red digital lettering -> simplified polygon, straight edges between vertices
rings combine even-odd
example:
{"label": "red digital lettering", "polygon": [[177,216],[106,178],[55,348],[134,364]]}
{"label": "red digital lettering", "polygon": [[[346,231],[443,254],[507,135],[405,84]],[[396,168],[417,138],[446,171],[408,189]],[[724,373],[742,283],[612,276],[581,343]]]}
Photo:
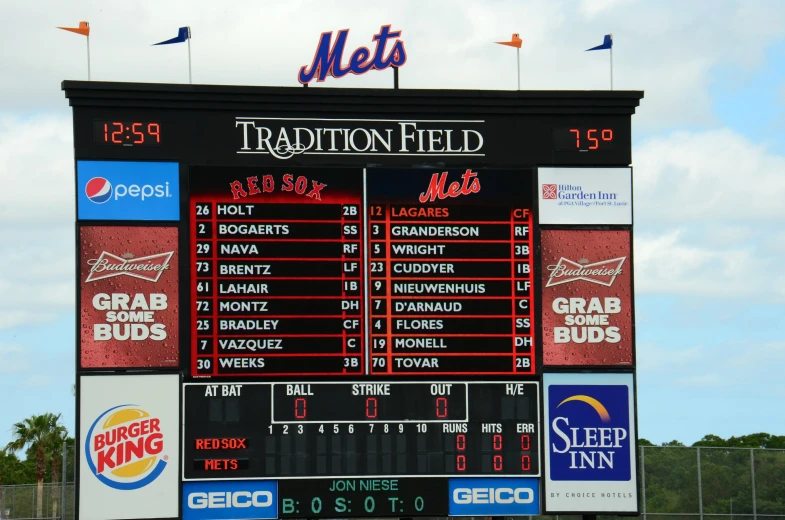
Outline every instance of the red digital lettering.
{"label": "red digital lettering", "polygon": [[247,177],[247,181],[249,189],[249,195],[255,195],[261,193],[261,191],[258,186],[257,184],[258,180],[258,176],[254,176],[250,177]]}
{"label": "red digital lettering", "polygon": [[247,197],[247,192],[243,188],[241,181],[234,181],[230,184],[231,192],[232,190],[233,199],[236,200],[242,197]]}
{"label": "red digital lettering", "polygon": [[263,178],[263,189],[265,193],[273,192],[275,183],[274,184],[274,179],[272,175],[264,175]]}
{"label": "red digital lettering", "polygon": [[437,397],[435,405],[435,410],[437,418],[447,418],[448,414],[448,403],[447,398],[443,397]]}
{"label": "red digital lettering", "polygon": [[295,186],[295,192],[300,195],[302,195],[305,191],[307,187],[307,178],[303,176],[299,176],[296,181]]}
{"label": "red digital lettering", "polygon": [[320,195],[320,191],[327,185],[322,183],[312,180],[312,190],[306,195],[317,200],[322,200]]}
{"label": "red digital lettering", "polygon": [[306,418],[307,410],[307,403],[305,398],[296,398],[294,402],[294,414],[296,419],[302,419]]}
{"label": "red digital lettering", "polygon": [[286,174],[283,176],[283,180],[282,191],[293,191],[294,187],[293,182],[292,184],[293,175],[291,174]]}

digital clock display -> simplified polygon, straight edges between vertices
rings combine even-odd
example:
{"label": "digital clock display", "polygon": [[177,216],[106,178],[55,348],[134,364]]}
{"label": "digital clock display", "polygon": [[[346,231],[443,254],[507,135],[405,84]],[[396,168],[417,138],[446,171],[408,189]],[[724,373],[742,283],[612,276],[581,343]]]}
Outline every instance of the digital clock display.
{"label": "digital clock display", "polygon": [[110,120],[96,120],[94,123],[94,140],[96,144],[127,146],[158,146],[162,144],[161,131],[161,122],[152,121]]}
{"label": "digital clock display", "polygon": [[587,126],[573,126],[569,127],[561,127],[553,130],[553,146],[555,151],[576,151],[581,152],[604,151],[610,151],[614,149],[614,129],[608,126],[589,127]]}

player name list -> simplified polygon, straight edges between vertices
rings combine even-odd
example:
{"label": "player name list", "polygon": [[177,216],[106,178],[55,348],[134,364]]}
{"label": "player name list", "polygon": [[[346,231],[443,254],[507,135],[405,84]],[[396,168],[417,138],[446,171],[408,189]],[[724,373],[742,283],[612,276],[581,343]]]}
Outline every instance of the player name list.
{"label": "player name list", "polygon": [[[357,186],[343,187],[339,197],[330,197],[330,180],[317,180],[320,170],[314,169],[301,176],[289,175],[294,193],[276,197],[276,186],[286,187],[286,174],[276,173],[244,177],[227,175],[212,193],[192,193],[190,201],[194,351],[192,373],[203,376],[264,375],[381,376],[387,375],[534,374],[532,215],[527,196],[518,204],[507,191],[530,181],[505,172],[461,170],[448,172],[367,170],[357,176]],[[308,186],[326,184],[312,197],[304,187],[296,198],[295,178],[312,179]],[[231,185],[231,199],[219,189]],[[407,189],[392,189],[390,182]],[[268,197],[260,187],[269,187]]]}

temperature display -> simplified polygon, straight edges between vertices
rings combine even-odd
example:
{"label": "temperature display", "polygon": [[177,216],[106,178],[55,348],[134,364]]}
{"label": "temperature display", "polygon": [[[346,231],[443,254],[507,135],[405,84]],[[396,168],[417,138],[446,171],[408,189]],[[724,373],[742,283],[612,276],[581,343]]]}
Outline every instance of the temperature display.
{"label": "temperature display", "polygon": [[579,151],[583,152],[598,151],[609,151],[614,149],[614,129],[610,127],[593,127],[573,126],[571,127],[558,128],[554,130],[554,150],[559,151]]}

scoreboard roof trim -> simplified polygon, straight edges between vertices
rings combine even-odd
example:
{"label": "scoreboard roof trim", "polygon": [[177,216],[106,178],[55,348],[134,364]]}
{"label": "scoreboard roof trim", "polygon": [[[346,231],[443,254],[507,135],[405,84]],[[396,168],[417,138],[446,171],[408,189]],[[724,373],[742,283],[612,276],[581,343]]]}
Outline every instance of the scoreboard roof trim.
{"label": "scoreboard roof trim", "polygon": [[205,85],[117,82],[77,81],[64,80],[61,86],[71,106],[104,106],[116,108],[155,108],[217,110],[256,110],[275,107],[276,111],[348,113],[372,111],[377,114],[385,112],[394,113],[461,113],[513,115],[522,114],[601,114],[633,115],[644,95],[643,91],[570,90],[536,91],[429,89],[384,89],[320,87],[314,88],[228,85]]}

